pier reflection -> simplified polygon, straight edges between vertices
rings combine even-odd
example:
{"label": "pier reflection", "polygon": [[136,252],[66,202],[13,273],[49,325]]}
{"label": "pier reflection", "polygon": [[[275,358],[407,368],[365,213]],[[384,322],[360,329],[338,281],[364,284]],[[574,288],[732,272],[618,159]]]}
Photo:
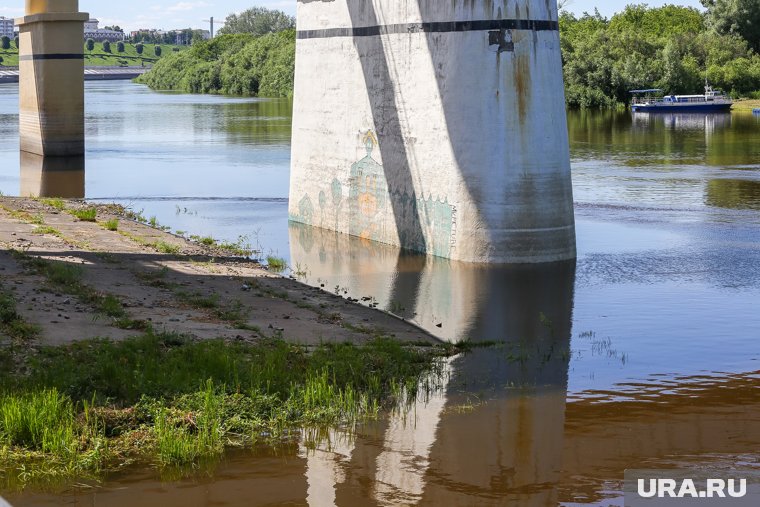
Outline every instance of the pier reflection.
{"label": "pier reflection", "polygon": [[[343,473],[327,473],[323,480],[340,477],[335,486],[336,505],[463,505],[504,505],[510,498],[522,505],[549,505],[557,502],[562,455],[575,273],[575,263],[513,266],[471,265],[404,252],[392,247],[291,223],[291,259],[306,272],[312,282],[338,287],[350,297],[367,299],[448,341],[499,342],[495,347],[478,349],[449,360],[439,391],[420,401],[410,414],[397,414],[358,435],[349,462],[342,448]],[[308,462],[307,477],[323,467],[324,457],[317,453]],[[364,502],[356,503],[357,492]]]}
{"label": "pier reflection", "polygon": [[579,375],[579,341],[571,341],[576,272],[575,264],[492,267],[473,266],[404,253],[394,248],[294,224],[290,230],[292,262],[310,283],[354,298],[369,297],[365,303],[402,313],[439,336],[499,344],[451,357],[435,389],[418,399],[409,411],[399,411],[352,431],[304,432],[297,441],[275,448],[231,451],[210,475],[198,474],[176,481],[160,481],[152,468],[123,469],[93,488],[73,488],[62,493],[29,493],[8,498],[15,505],[166,506],[308,505],[313,506],[489,506],[622,505],[620,484],[626,469],[719,468],[741,470],[757,468],[755,448],[760,439],[760,372],[673,374],[671,370],[640,374],[635,373],[616,383],[600,382],[583,391],[568,391],[568,377]]}
{"label": "pier reflection", "polygon": [[39,155],[20,151],[20,186],[19,195],[25,197],[48,197],[71,198],[85,198],[85,156],[65,157],[44,157]]}

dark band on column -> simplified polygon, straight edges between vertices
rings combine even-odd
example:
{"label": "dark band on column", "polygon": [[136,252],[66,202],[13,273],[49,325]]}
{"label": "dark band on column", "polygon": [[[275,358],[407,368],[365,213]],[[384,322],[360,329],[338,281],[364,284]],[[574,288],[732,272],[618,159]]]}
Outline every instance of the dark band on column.
{"label": "dark band on column", "polygon": [[84,60],[84,54],[44,54],[22,55],[18,56],[20,61],[52,60]]}
{"label": "dark band on column", "polygon": [[559,21],[547,20],[503,19],[499,20],[485,20],[415,23],[394,24],[362,27],[337,28],[314,30],[298,30],[297,39],[311,39],[345,37],[367,37],[394,34],[431,33],[443,33],[498,30],[552,31],[559,31]]}

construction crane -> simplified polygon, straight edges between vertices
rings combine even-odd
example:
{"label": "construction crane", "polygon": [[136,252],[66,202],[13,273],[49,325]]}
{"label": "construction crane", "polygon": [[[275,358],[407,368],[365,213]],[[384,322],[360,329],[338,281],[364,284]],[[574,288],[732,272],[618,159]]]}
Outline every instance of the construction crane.
{"label": "construction crane", "polygon": [[[211,19],[204,20],[202,21],[209,23],[210,23],[210,36],[213,40],[214,36],[214,31],[215,21],[214,17],[209,18]],[[217,22],[220,24],[226,24],[223,22]]]}

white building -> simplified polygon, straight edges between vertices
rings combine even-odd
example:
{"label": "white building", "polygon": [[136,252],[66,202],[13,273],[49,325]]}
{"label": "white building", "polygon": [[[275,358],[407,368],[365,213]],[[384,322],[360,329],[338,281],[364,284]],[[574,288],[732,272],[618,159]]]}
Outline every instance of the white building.
{"label": "white building", "polygon": [[0,17],[0,37],[6,36],[12,39],[15,35],[15,23],[13,18]]}
{"label": "white building", "polygon": [[124,32],[97,28],[99,25],[99,20],[93,18],[85,22],[84,27],[84,40],[91,38],[98,42],[106,40],[113,42],[119,41],[124,39]]}

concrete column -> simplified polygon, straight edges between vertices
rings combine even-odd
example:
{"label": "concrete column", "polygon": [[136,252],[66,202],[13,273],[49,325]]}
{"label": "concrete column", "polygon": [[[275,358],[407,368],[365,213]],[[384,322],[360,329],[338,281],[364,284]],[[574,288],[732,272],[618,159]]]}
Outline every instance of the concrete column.
{"label": "concrete column", "polygon": [[298,21],[290,199],[290,220],[439,256],[471,262],[504,263],[543,262],[572,259],[576,255],[572,189],[560,48],[557,2],[544,0],[298,0]]}
{"label": "concrete column", "polygon": [[83,23],[90,18],[88,14],[78,12],[78,0],[26,0],[26,15],[16,21],[19,27],[20,49],[19,61],[20,73],[20,151],[45,156],[76,156],[84,154],[84,84]]}

